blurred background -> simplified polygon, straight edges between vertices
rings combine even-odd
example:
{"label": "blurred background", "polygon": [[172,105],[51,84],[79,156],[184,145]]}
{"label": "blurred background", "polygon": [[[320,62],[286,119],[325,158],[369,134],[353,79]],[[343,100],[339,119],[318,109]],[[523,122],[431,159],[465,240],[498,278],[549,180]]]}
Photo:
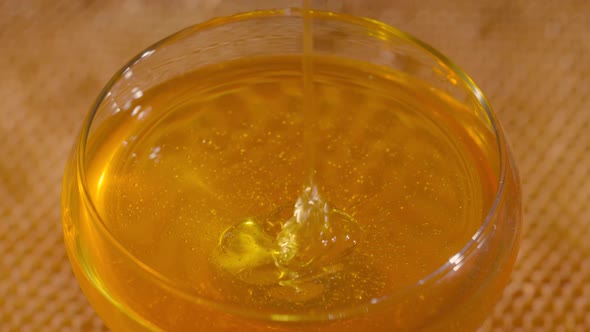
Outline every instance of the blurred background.
{"label": "blurred background", "polygon": [[[531,0],[492,0],[410,1],[376,0],[326,1],[316,0],[313,6],[376,18],[409,32],[439,49],[466,70],[481,87],[499,116],[509,136],[522,178],[524,201],[524,236],[519,261],[503,298],[481,331],[590,331],[590,107],[590,0],[541,1]],[[0,0],[0,331],[102,331],[107,330],[88,305],[71,272],[63,244],[60,217],[60,182],[66,157],[85,115],[104,84],[127,60],[154,42],[182,28],[215,16],[229,14],[248,9],[297,6],[299,1],[144,0],[99,1]]]}

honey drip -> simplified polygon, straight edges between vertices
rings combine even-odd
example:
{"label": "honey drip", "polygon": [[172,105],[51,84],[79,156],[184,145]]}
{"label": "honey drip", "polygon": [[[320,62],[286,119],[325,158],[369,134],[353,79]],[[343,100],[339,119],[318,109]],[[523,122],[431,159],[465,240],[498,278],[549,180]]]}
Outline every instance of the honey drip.
{"label": "honey drip", "polygon": [[314,126],[317,111],[314,104],[313,69],[313,39],[311,1],[305,0],[303,8],[303,55],[302,59],[303,81],[303,117],[305,121],[303,140],[307,183],[295,203],[292,217],[287,220],[279,221],[280,229],[276,234],[269,234],[258,219],[249,219],[231,227],[224,232],[214,255],[214,260],[221,268],[246,283],[256,285],[271,285],[276,284],[287,288],[281,289],[271,289],[271,295],[293,301],[305,301],[321,295],[323,286],[315,281],[324,276],[340,272],[345,263],[345,258],[353,252],[360,239],[361,231],[358,222],[346,213],[338,210],[323,200],[314,181],[316,155]]}

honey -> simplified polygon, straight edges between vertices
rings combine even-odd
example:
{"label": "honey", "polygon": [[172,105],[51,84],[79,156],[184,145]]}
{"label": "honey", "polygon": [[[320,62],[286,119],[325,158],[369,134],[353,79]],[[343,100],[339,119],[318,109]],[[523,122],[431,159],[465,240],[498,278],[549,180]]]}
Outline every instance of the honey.
{"label": "honey", "polygon": [[[302,56],[273,56],[246,58],[196,70],[142,92],[142,97],[98,127],[88,142],[87,175],[89,193],[108,232],[142,264],[199,297],[224,305],[291,314],[314,312],[375,302],[428,276],[464,247],[481,225],[492,204],[497,190],[497,163],[491,162],[496,143],[492,131],[466,106],[430,86],[388,68],[331,56],[313,56],[312,88],[303,84]],[[109,268],[110,260],[96,261],[105,290],[127,278],[121,269]],[[131,288],[117,287],[117,298],[142,301],[142,294]],[[312,120],[305,108],[305,94],[313,93]],[[297,222],[305,212],[308,223]],[[143,301],[154,301],[147,292]]]}

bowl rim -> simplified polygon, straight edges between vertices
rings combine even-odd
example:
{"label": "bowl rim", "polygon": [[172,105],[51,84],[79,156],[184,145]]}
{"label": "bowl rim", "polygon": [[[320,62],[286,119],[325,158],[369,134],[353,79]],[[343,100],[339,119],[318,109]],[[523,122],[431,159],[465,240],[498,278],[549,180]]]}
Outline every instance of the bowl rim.
{"label": "bowl rim", "polygon": [[[428,283],[443,278],[460,267],[481,242],[486,240],[491,228],[495,227],[494,222],[503,194],[509,164],[505,139],[499,123],[482,91],[464,71],[448,58],[431,46],[407,33],[389,25],[373,19],[346,14],[315,10],[306,10],[298,8],[287,8],[283,9],[259,10],[216,18],[183,29],[157,42],[140,52],[115,73],[100,92],[84,122],[75,150],[75,164],[80,194],[87,204],[88,211],[91,215],[91,223],[95,224],[117,250],[160,286],[188,301],[227,313],[250,318],[284,322],[292,321],[303,322],[317,322],[344,318],[375,310],[388,305],[403,295],[411,292]],[[206,30],[241,21],[281,17],[302,17],[309,15],[314,19],[336,20],[381,32],[401,40],[429,55],[453,72],[473,95],[479,103],[489,120],[492,131],[496,139],[499,167],[497,190],[491,206],[477,231],[458,252],[442,265],[414,283],[380,298],[347,307],[315,311],[311,313],[275,313],[247,308],[237,305],[223,304],[198,295],[148,266],[132,254],[123,244],[118,241],[105,224],[98,211],[89,192],[85,173],[86,157],[86,145],[93,121],[103,102],[117,82],[145,56],[170,44]],[[142,317],[130,308],[125,308],[117,303],[113,303],[129,315]],[[102,292],[111,302],[116,300],[95,284],[94,286]],[[93,278],[87,278],[93,283]]]}

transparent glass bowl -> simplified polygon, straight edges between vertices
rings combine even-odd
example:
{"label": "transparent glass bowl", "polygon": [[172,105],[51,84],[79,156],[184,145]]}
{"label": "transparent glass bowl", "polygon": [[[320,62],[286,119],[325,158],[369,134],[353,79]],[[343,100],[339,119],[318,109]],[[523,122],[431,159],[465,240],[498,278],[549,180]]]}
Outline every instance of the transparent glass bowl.
{"label": "transparent glass bowl", "polygon": [[[394,28],[373,20],[319,11],[307,12],[295,9],[253,12],[215,19],[183,30],[155,44],[139,54],[114,75],[102,91],[86,120],[66,167],[63,185],[63,227],[68,254],[75,274],[89,301],[110,328],[117,331],[176,330],[180,326],[196,331],[263,330],[381,331],[404,330],[462,331],[475,329],[480,325],[502,293],[517,255],[521,215],[519,179],[503,131],[481,91],[465,73],[444,56],[426,44]],[[246,57],[302,53],[301,35],[304,15],[310,15],[313,20],[315,41],[314,52],[386,66],[427,83],[468,106],[496,138],[496,155],[490,157],[489,162],[496,165],[498,189],[493,205],[476,233],[463,249],[424,279],[377,302],[354,306],[335,312],[319,312],[282,315],[256,311],[246,307],[224,305],[201,298],[142,263],[114,238],[94,206],[87,182],[86,172],[91,162],[88,150],[96,136],[95,129],[121,110],[114,108],[112,104],[123,105],[136,97],[138,91],[143,91],[199,67]],[[134,289],[137,297],[128,294],[122,298],[120,290],[125,287]],[[107,280],[104,276],[107,272],[121,277]]]}

